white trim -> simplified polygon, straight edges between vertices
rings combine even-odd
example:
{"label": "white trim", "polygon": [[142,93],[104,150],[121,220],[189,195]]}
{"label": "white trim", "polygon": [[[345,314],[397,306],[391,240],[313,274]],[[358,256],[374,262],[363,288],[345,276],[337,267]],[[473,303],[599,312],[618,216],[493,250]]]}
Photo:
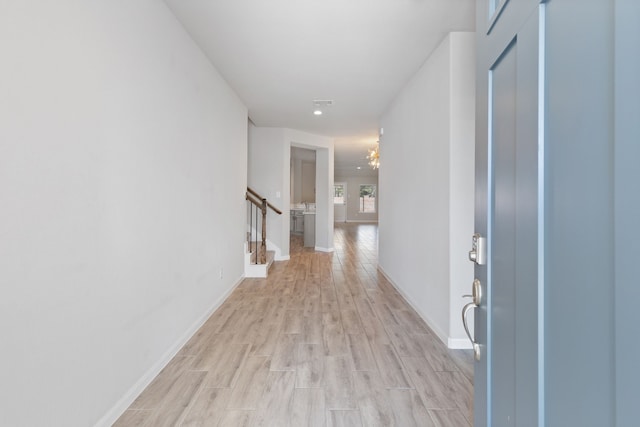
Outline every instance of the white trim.
{"label": "white trim", "polygon": [[368,220],[360,219],[362,220],[348,220],[344,222],[351,223],[378,223],[378,219]]}
{"label": "white trim", "polygon": [[108,427],[113,425],[117,420],[130,406],[140,394],[155,378],[160,372],[195,334],[200,328],[223,303],[240,284],[245,279],[243,274],[234,285],[226,292],[201,316],[179,338],[143,376],[116,402],[114,406],[105,413],[99,421],[93,427]]}
{"label": "white trim", "polygon": [[290,256],[289,255],[283,256],[276,256],[278,255],[274,256],[274,261],[286,261],[290,260]]}
{"label": "white trim", "polygon": [[315,251],[324,252],[334,252],[334,248],[325,248],[316,246],[314,249]]}
{"label": "white trim", "polygon": [[449,338],[447,344],[448,348],[453,349],[472,349],[472,346],[470,342],[467,338]]}

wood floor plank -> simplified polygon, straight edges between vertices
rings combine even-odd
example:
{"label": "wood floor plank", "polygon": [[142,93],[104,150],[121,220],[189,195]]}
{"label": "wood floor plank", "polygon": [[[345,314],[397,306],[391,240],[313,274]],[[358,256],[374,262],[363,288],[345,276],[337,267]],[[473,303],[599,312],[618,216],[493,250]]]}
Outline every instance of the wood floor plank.
{"label": "wood floor plank", "polygon": [[326,356],[344,356],[348,355],[348,350],[345,333],[342,326],[340,312],[335,310],[331,311],[323,312],[322,316],[323,340]]}
{"label": "wood floor plank", "polygon": [[[267,309],[264,315],[265,323],[273,324],[278,325],[282,325],[284,321],[286,310],[289,305],[289,298],[283,295],[278,298],[273,298],[272,303]],[[278,291],[274,290],[274,292],[280,292]]]}
{"label": "wood floor plank", "polygon": [[363,333],[362,323],[356,309],[352,307],[352,309],[341,310],[342,325],[346,334],[356,334]]}
{"label": "wood floor plank", "polygon": [[373,307],[378,317],[385,325],[389,327],[396,326],[400,326],[400,324],[396,318],[393,311],[389,306],[385,295],[376,298],[372,303],[372,307]]}
{"label": "wood floor plank", "polygon": [[280,334],[277,340],[272,358],[271,367],[271,371],[292,371],[296,369],[297,360],[296,362],[297,347],[300,340],[300,336],[296,334]]}
{"label": "wood floor plank", "polygon": [[209,337],[207,345],[203,347],[199,354],[193,359],[192,369],[197,370],[207,370],[212,366],[218,363],[218,361],[226,351],[226,349],[234,340],[235,335],[231,333],[222,332],[214,334]]}
{"label": "wood floor plank", "polygon": [[228,318],[232,315],[235,310],[235,308],[232,303],[228,303],[228,299],[224,304],[215,311],[207,321],[212,323],[221,325],[225,323]]}
{"label": "wood floor plank", "polygon": [[255,413],[253,425],[258,426],[288,426],[292,411],[294,386],[295,386],[295,371],[271,371],[267,380],[267,383],[260,402],[260,406]]}
{"label": "wood floor plank", "polygon": [[374,427],[384,427],[394,425],[394,418],[393,413],[389,405],[389,398],[388,391],[384,386],[379,376],[378,372],[364,371],[353,372],[356,394],[356,398],[362,419],[364,425]]}
{"label": "wood floor plank", "polygon": [[471,427],[471,424],[467,420],[462,414],[460,410],[428,410],[433,419],[435,423],[436,427]]}
{"label": "wood floor plank", "polygon": [[293,411],[291,417],[291,426],[321,427],[325,427],[326,423],[325,419],[326,415],[325,394],[324,389],[320,388],[296,388],[294,392],[293,403]]}
{"label": "wood floor plank", "polygon": [[384,384],[389,388],[412,388],[414,387],[405,370],[392,345],[370,341],[375,359]]}
{"label": "wood floor plank", "polygon": [[222,419],[225,413],[229,399],[232,390],[228,388],[203,388],[190,408],[181,424],[181,427],[194,427],[217,426]]}
{"label": "wood floor plank", "polygon": [[195,400],[195,396],[201,386],[207,373],[200,371],[188,371],[181,375],[163,398],[161,405],[147,421],[147,425],[156,427],[171,427],[178,424],[186,413],[190,404]]}
{"label": "wood floor plank", "polygon": [[434,371],[458,371],[458,366],[448,353],[448,350],[444,344],[436,337],[431,334],[412,334],[411,336],[413,340],[421,349],[421,356],[424,356]]}
{"label": "wood floor plank", "polygon": [[363,426],[359,410],[329,410],[327,419],[327,427],[361,427]]}
{"label": "wood floor plank", "polygon": [[456,399],[449,390],[447,385],[429,365],[425,358],[419,357],[406,357],[401,359],[406,367],[408,373],[421,397],[424,404],[427,409],[458,409]]}
{"label": "wood floor plank", "polygon": [[[253,424],[253,420],[255,411],[241,410],[230,410],[223,413],[221,419],[217,425],[217,427],[251,427]],[[202,426],[210,427],[206,424]]]}
{"label": "wood floor plank", "polygon": [[288,309],[285,314],[283,333],[288,334],[301,334],[303,331],[304,311],[296,309]]}
{"label": "wood floor plank", "polygon": [[389,337],[382,323],[376,314],[367,298],[361,298],[356,300],[356,304],[358,312],[362,320],[362,325],[364,332],[371,341],[377,341],[375,342],[390,344],[391,342]]}
{"label": "wood floor plank", "polygon": [[325,358],[325,400],[327,409],[357,409],[355,398],[355,393],[352,375],[349,362],[346,357],[332,357],[330,356]]}
{"label": "wood floor plank", "polygon": [[273,355],[277,342],[278,337],[280,336],[281,326],[277,324],[269,324],[256,333],[251,349],[251,355],[258,356],[269,356]]}
{"label": "wood floor plank", "polygon": [[338,292],[337,293],[338,303],[340,310],[355,310],[356,308],[353,298],[349,289],[345,287]]}
{"label": "wood floor plank", "polygon": [[206,387],[232,387],[249,352],[251,345],[246,344],[229,344],[221,354],[216,363],[208,367],[207,376],[205,380]]}
{"label": "wood floor plank", "polygon": [[304,316],[308,316],[317,314],[321,312],[321,301],[319,287],[316,295],[307,295],[304,301]]}
{"label": "wood floor plank", "polygon": [[390,405],[394,416],[395,425],[405,427],[435,427],[435,424],[424,405],[417,390],[407,389],[390,389],[389,392]]}
{"label": "wood floor plank", "polygon": [[215,324],[211,322],[206,322],[186,344],[177,354],[179,356],[196,356],[201,353],[204,348],[209,344],[211,336],[217,332],[221,326],[220,324]]}
{"label": "wood floor plank", "polygon": [[323,343],[325,351],[325,355],[330,356],[349,356],[349,350],[347,342],[347,335],[343,332],[339,332],[329,333],[323,330]]}
{"label": "wood floor plank", "polygon": [[426,324],[417,314],[414,310],[405,309],[407,310],[398,310],[394,311],[394,315],[398,322],[403,326],[405,331],[410,334],[430,334],[431,332]]}
{"label": "wood floor plank", "polygon": [[390,325],[385,328],[399,356],[404,357],[404,356],[413,357],[419,357],[423,356],[423,351],[419,344],[407,334],[402,326],[396,325]]}
{"label": "wood floor plank", "polygon": [[349,353],[352,359],[354,368],[355,370],[364,371],[377,371],[377,365],[367,337],[363,334],[354,334],[350,335],[347,335],[349,349]]}
{"label": "wood floor plank", "polygon": [[458,368],[458,370],[464,374],[471,384],[474,384],[474,368],[475,362],[472,350],[448,349],[447,352]]}
{"label": "wood floor plank", "polygon": [[473,421],[473,398],[472,385],[462,373],[457,371],[453,372],[436,372],[435,374],[443,385],[448,398],[453,401],[466,417],[469,421]]}
{"label": "wood floor plank", "polygon": [[265,387],[270,368],[271,362],[269,356],[253,356],[247,358],[243,367],[232,390],[227,406],[228,409],[234,409],[253,410],[257,409],[260,400]]}
{"label": "wood floor plank", "polygon": [[301,343],[298,348],[296,384],[296,388],[317,388],[324,386],[324,365],[325,361],[323,345],[319,344],[313,344]]}
{"label": "wood floor plank", "polygon": [[230,317],[222,324],[221,329],[229,333],[234,333],[241,329],[245,327],[247,319],[249,315],[249,311],[241,309],[236,309]]}
{"label": "wood floor plank", "polygon": [[304,316],[303,322],[302,333],[301,341],[305,343],[316,344],[322,344],[324,338],[323,333],[322,316],[322,312],[313,312],[308,315]]}

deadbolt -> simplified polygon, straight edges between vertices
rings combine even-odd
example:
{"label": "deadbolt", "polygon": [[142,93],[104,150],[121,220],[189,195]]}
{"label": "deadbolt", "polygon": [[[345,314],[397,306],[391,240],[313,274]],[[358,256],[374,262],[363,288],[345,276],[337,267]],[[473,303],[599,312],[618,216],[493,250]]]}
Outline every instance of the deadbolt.
{"label": "deadbolt", "polygon": [[472,248],[469,252],[469,260],[479,265],[484,265],[486,262],[486,238],[482,237],[479,233],[475,233],[472,237]]}

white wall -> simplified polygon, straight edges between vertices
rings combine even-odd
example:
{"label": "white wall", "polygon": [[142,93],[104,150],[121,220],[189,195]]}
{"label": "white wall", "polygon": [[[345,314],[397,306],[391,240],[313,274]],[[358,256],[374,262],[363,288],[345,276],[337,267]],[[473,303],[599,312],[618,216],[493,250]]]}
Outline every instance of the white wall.
{"label": "white wall", "polygon": [[460,313],[463,305],[462,294],[469,293],[473,276],[473,265],[466,259],[473,227],[474,91],[474,33],[450,33],[397,97],[380,121],[384,131],[380,145],[382,163],[379,172],[380,199],[379,204],[379,266],[407,298],[445,343],[452,347],[468,346],[460,319]]}
{"label": "white wall", "polygon": [[[450,156],[449,160],[450,174],[449,212],[450,216],[449,260],[450,282],[450,322],[449,345],[453,347],[465,347],[469,346],[461,321],[461,311],[464,305],[471,301],[462,299],[461,295],[470,294],[473,280],[473,265],[468,259],[468,252],[471,247],[471,236],[474,232],[475,152],[475,75],[472,71],[475,66],[475,33],[453,33],[450,38],[450,70],[451,74],[450,97]],[[469,325],[473,327],[473,314],[468,316]]]}
{"label": "white wall", "polygon": [[347,187],[346,216],[347,222],[378,222],[378,214],[379,188],[377,188],[376,199],[376,213],[360,213],[360,200],[359,195],[360,189],[360,185],[372,184],[378,186],[378,180],[377,176],[336,176],[334,179],[335,182],[344,182]]}
{"label": "white wall", "polygon": [[282,211],[282,215],[278,215],[269,208],[267,216],[267,237],[270,243],[275,246],[268,248],[276,250],[276,259],[287,259],[289,255],[289,230],[290,186],[291,180],[289,147],[285,142],[285,130],[281,128],[270,128],[260,127],[250,124],[249,129],[248,168],[248,185],[269,201],[273,205]]}
{"label": "white wall", "polygon": [[300,183],[302,188],[302,195],[301,202],[306,203],[315,203],[315,187],[316,167],[315,162],[302,161],[301,164],[302,174],[302,178]]}
{"label": "white wall", "polygon": [[0,17],[0,50],[2,54],[0,89],[0,330],[3,351],[0,367],[0,426],[72,426],[109,425],[242,277],[243,269],[242,247],[245,213],[247,110],[198,49],[162,2],[149,0],[82,2],[61,0],[54,2],[3,2]]}
{"label": "white wall", "polygon": [[290,201],[295,204],[302,203],[302,184],[301,186],[302,178],[302,160],[292,157],[290,162],[291,172],[292,177],[291,180],[291,187],[290,194],[292,194]]}

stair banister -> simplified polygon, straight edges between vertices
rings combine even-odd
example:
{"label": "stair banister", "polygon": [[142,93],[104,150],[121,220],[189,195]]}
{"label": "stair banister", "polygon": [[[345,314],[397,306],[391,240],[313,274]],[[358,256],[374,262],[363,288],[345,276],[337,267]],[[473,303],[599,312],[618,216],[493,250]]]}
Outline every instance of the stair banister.
{"label": "stair banister", "polygon": [[[247,186],[247,192],[245,196],[246,200],[257,207],[256,208],[261,210],[262,221],[261,226],[261,237],[260,256],[259,260],[256,252],[256,264],[266,264],[266,240],[267,236],[266,232],[267,228],[267,210],[269,209],[273,210],[276,214],[280,215],[283,213],[279,209],[269,203],[266,198],[262,197],[259,193]],[[252,251],[252,241],[251,237],[252,233],[250,230],[248,240],[248,247],[249,251]],[[256,239],[254,247],[257,250],[258,219],[256,214]],[[251,226],[253,217],[253,209],[250,209],[249,224],[251,230]]]}

